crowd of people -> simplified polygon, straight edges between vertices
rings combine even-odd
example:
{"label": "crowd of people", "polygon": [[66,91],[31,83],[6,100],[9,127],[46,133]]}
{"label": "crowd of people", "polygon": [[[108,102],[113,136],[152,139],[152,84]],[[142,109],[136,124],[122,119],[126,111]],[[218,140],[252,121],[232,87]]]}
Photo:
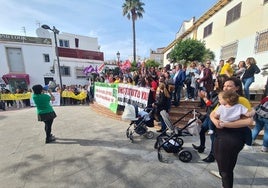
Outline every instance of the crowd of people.
{"label": "crowd of people", "polygon": [[[146,69],[132,75],[126,74],[119,75],[113,79],[103,79],[109,83],[119,83],[132,84],[150,88],[151,94],[148,104],[156,108],[156,116],[161,123],[161,129],[157,132],[162,132],[167,128],[160,114],[161,110],[166,110],[168,113],[171,105],[180,106],[183,90],[185,90],[185,100],[200,100],[200,107],[206,107],[207,110],[206,115],[202,123],[202,127],[200,133],[200,145],[198,146],[193,144],[193,148],[202,154],[205,149],[205,135],[210,128],[211,145],[209,155],[203,161],[208,163],[216,161],[218,166],[218,173],[222,180],[222,186],[226,188],[233,187],[233,173],[237,160],[239,154],[245,145],[252,145],[261,129],[265,126],[265,131],[263,139],[263,145],[261,151],[268,152],[268,126],[267,117],[262,117],[259,115],[254,115],[255,111],[252,107],[249,101],[250,100],[249,87],[254,81],[254,76],[260,72],[255,60],[252,56],[244,61],[240,61],[237,67],[235,65],[235,58],[231,57],[225,63],[222,59],[216,69],[212,67],[210,59],[204,63],[192,62],[186,68],[181,64],[176,64],[172,70],[167,66],[161,69],[152,68]],[[253,115],[256,125],[252,132],[249,126],[253,126]],[[266,95],[262,102],[268,101]]]}
{"label": "crowd of people", "polygon": [[[77,94],[82,92],[86,92],[88,97],[79,103],[85,103],[94,97],[94,82],[121,83],[135,85],[142,87],[146,87],[150,89],[148,104],[155,108],[155,117],[161,124],[161,129],[156,131],[161,132],[166,131],[166,126],[160,114],[162,110],[169,112],[172,105],[179,106],[183,96],[185,101],[189,100],[194,101],[198,100],[201,108],[206,107],[206,113],[201,125],[200,138],[200,145],[193,145],[193,148],[200,153],[204,153],[206,134],[208,130],[211,141],[211,145],[209,155],[202,161],[210,163],[216,160],[223,187],[228,188],[233,187],[233,173],[239,153],[243,148],[245,144],[251,146],[259,133],[264,127],[263,145],[261,151],[268,152],[268,122],[266,113],[260,112],[268,106],[268,97],[265,95],[258,108],[254,109],[251,107],[249,90],[250,86],[254,81],[254,75],[260,72],[255,59],[252,57],[247,58],[246,61],[240,61],[237,67],[235,64],[235,58],[231,57],[225,62],[221,59],[216,69],[211,65],[211,61],[207,60],[204,64],[194,61],[186,66],[178,63],[172,68],[168,65],[162,68],[151,67],[149,68],[142,68],[138,71],[131,72],[127,70],[115,75],[110,72],[104,75],[100,75],[89,79],[89,84],[85,86],[64,86],[61,91],[71,91]],[[46,143],[53,142],[55,139],[51,133],[51,128],[53,120],[56,116],[52,108],[47,106],[45,111],[43,112],[40,105],[44,99],[48,105],[48,101],[54,99],[53,95],[49,92],[50,96],[43,99],[43,87],[39,85],[32,88],[34,92],[33,98],[37,105],[38,121],[45,121],[46,139]],[[77,101],[63,97],[63,104],[75,104]],[[250,127],[253,123],[253,118],[256,124],[252,132]],[[24,105],[18,101],[17,106]]]}

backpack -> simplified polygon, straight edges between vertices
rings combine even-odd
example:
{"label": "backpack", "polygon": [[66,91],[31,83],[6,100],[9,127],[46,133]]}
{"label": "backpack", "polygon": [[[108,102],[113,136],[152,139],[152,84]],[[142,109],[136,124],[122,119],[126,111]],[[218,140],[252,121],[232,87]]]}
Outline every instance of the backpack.
{"label": "backpack", "polygon": [[261,117],[264,118],[268,118],[268,101],[264,102],[266,103],[260,104],[256,107],[255,108],[256,114]]}

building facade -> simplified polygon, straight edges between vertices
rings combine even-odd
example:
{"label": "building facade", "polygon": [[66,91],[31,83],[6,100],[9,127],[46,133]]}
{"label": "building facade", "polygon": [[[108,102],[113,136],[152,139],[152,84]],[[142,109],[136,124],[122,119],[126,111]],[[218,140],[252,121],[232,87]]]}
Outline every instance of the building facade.
{"label": "building facade", "polygon": [[[59,72],[55,47],[56,45],[54,40],[53,33],[49,33],[49,37],[45,38],[40,36],[36,37],[21,36],[5,34],[0,34],[0,77],[1,85],[6,84],[6,88],[11,90],[13,93],[17,88],[24,89],[30,89],[35,84],[47,85],[50,81],[54,81],[58,84],[60,84],[59,79]],[[85,85],[88,83],[87,76],[83,72],[84,68],[89,66],[98,67],[104,62],[104,57],[103,52],[100,52],[97,38],[83,36],[65,33],[57,34],[57,40],[60,66],[61,76],[63,85]]]}
{"label": "building facade", "polygon": [[162,52],[164,48],[157,48],[156,51],[152,50],[150,50],[150,60],[155,60],[153,61],[158,62],[162,67],[163,65],[163,52]]}
{"label": "building facade", "polygon": [[[261,70],[268,61],[268,0],[220,0],[203,15],[191,24],[193,25],[183,32],[179,31],[175,40],[164,49],[164,64],[170,63],[168,57],[170,52],[178,41],[190,38],[200,40],[205,42],[207,48],[208,48],[215,53],[214,65],[216,66],[220,59],[226,60],[230,57],[235,57],[236,59],[235,63],[238,64],[239,61],[244,60],[244,61],[249,57],[255,57],[258,66]],[[266,78],[261,74],[255,75],[255,81],[250,88],[262,89],[266,82]]]}

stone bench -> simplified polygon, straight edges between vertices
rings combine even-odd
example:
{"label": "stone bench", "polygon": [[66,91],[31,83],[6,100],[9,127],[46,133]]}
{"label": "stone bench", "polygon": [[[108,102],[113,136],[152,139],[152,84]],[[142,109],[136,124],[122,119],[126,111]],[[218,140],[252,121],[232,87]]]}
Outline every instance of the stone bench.
{"label": "stone bench", "polygon": [[263,98],[264,93],[264,89],[250,89],[249,93],[250,95],[250,100],[259,101]]}

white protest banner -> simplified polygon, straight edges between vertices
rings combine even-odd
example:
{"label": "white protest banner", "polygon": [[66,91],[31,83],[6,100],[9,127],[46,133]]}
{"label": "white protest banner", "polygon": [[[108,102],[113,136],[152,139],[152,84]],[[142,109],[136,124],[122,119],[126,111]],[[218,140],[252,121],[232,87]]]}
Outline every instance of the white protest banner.
{"label": "white protest banner", "polygon": [[143,109],[147,106],[149,95],[150,89],[148,88],[135,86],[127,84],[119,84],[118,87],[118,104],[121,105],[125,106],[125,104],[130,104],[136,106],[137,106],[142,109]]}
{"label": "white protest banner", "polygon": [[[55,97],[55,101],[51,101],[50,104],[53,106],[60,106],[60,93],[56,92],[52,92],[53,96]],[[31,96],[30,100],[30,104],[31,106],[35,106],[34,102]]]}

